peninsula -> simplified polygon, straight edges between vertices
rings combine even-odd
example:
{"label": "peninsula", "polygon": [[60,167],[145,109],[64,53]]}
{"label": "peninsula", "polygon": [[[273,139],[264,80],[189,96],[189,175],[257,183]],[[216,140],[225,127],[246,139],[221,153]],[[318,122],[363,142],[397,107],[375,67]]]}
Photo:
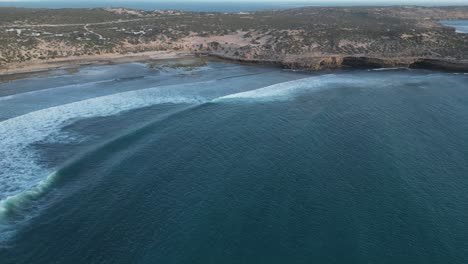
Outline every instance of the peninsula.
{"label": "peninsula", "polygon": [[308,7],[295,9],[238,13],[192,12],[169,10],[143,11],[123,8],[57,9],[0,8],[0,74],[44,69],[63,66],[67,64],[137,60],[156,58],[169,58],[187,54],[192,55],[213,56],[225,59],[248,62],[278,64],[286,68],[309,70],[331,69],[347,67],[360,68],[400,67],[423,68],[468,72],[468,34],[457,33],[455,29],[442,25],[438,21],[447,20],[468,19],[468,6],[442,7],[397,6],[393,7]]}

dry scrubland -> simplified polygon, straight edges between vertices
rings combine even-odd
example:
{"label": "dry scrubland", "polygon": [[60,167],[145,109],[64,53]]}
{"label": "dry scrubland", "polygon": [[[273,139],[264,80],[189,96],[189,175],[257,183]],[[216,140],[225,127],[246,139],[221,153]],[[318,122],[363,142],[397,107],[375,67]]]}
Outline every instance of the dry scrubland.
{"label": "dry scrubland", "polygon": [[358,67],[387,67],[398,66],[429,67],[466,70],[468,57],[468,34],[457,34],[454,29],[440,25],[438,20],[468,19],[468,7],[409,7],[374,7],[308,8],[235,14],[223,13],[168,11],[144,11],[125,9],[62,9],[56,10],[44,9],[0,8],[0,69],[13,68],[23,64],[67,58],[94,57],[145,52],[179,52],[209,55],[244,61],[281,64],[286,67],[314,70],[347,66]]}

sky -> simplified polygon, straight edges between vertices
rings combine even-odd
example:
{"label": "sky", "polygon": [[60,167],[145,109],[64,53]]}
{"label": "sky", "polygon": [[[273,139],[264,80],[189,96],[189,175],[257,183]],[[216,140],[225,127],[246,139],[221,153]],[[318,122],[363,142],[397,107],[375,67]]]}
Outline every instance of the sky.
{"label": "sky", "polygon": [[[252,3],[261,2],[289,3],[291,2],[298,3],[298,2],[311,4],[316,3],[323,3],[328,1],[324,0],[238,0],[234,1],[230,0],[138,0],[134,2],[146,2],[150,3],[165,2],[208,2],[225,3],[248,2]],[[429,3],[451,3],[455,2],[466,3],[468,2],[468,0],[360,0],[357,2],[382,3],[393,3],[398,2],[404,4],[416,3],[420,2]],[[0,0],[0,2],[71,2],[73,1],[67,0]],[[107,0],[95,0],[92,2],[130,2],[127,0],[117,0],[113,1]],[[356,2],[356,0],[338,0],[336,1],[329,1],[331,2]],[[82,2],[91,2],[91,0],[85,0]]]}
{"label": "sky", "polygon": [[189,3],[187,2],[196,3],[215,3],[219,4],[224,3],[234,4],[239,3],[250,3],[257,4],[264,3],[287,4],[297,4],[312,5],[316,4],[325,5],[335,3],[347,4],[348,3],[351,5],[355,4],[398,5],[419,5],[417,4],[426,5],[468,5],[468,0],[0,0],[0,3],[4,2],[17,3],[25,2],[34,3],[83,3],[95,3],[116,4],[124,2],[145,3],[173,3],[182,2]]}

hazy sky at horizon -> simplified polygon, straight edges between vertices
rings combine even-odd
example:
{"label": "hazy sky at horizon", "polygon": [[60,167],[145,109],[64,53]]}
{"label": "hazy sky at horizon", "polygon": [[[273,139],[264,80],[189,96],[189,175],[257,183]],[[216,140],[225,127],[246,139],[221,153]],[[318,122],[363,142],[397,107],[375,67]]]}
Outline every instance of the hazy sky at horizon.
{"label": "hazy sky at horizon", "polygon": [[[254,3],[259,2],[268,2],[291,3],[313,3],[340,2],[351,2],[349,3],[358,2],[381,3],[400,3],[404,4],[417,3],[445,3],[443,2],[451,3],[455,2],[466,3],[468,2],[467,0],[357,0],[334,0],[330,1],[322,0],[238,0],[234,1],[230,0],[137,0],[136,2],[146,2],[150,3],[152,2],[156,3],[161,2],[219,2],[227,3],[246,2]],[[69,0],[0,0],[0,2],[74,2]],[[127,0],[92,0],[94,1],[88,0],[80,1],[76,0],[76,2],[134,2]]]}
{"label": "hazy sky at horizon", "polygon": [[0,3],[18,3],[19,6],[23,6],[19,3],[30,3],[38,4],[43,3],[65,3],[69,4],[78,3],[82,5],[86,5],[86,3],[93,3],[93,5],[97,5],[101,4],[110,5],[121,3],[131,3],[135,4],[140,3],[151,4],[182,3],[186,3],[190,2],[194,4],[199,3],[211,3],[236,5],[237,3],[242,4],[288,4],[311,5],[319,5],[323,6],[330,5],[373,5],[371,4],[380,5],[433,5],[437,6],[448,5],[468,5],[468,0],[133,0],[135,1],[129,0],[0,0]]}

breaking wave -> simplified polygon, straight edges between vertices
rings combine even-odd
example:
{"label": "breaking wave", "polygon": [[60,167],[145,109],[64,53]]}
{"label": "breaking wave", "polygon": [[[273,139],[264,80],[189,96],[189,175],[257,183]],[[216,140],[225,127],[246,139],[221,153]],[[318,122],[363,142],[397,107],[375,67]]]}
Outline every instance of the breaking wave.
{"label": "breaking wave", "polygon": [[[245,102],[274,101],[281,101],[290,100],[304,93],[316,92],[327,89],[344,88],[355,88],[372,87],[378,89],[392,87],[401,87],[402,84],[415,85],[425,85],[428,79],[437,80],[442,75],[439,73],[411,73],[408,71],[401,71],[401,68],[393,69],[378,69],[374,71],[364,72],[357,74],[353,74],[352,72],[336,74],[327,74],[285,82],[276,84],[253,90],[231,94],[214,99],[213,102],[234,102],[241,101]],[[452,79],[451,82],[459,82],[464,80],[458,79]],[[404,77],[404,81],[402,81],[401,77]],[[383,71],[386,73],[379,73]]]}
{"label": "breaking wave", "polygon": [[208,100],[196,93],[192,94],[183,93],[180,88],[191,86],[194,84],[178,85],[176,87],[152,88],[115,94],[76,102],[40,110],[0,122],[0,166],[0,201],[7,197],[16,195],[37,185],[44,176],[51,173],[37,164],[35,154],[31,148],[31,144],[44,140],[50,135],[58,131],[73,120],[80,118],[111,116],[123,111],[164,103],[183,104],[200,104]]}
{"label": "breaking wave", "polygon": [[154,87],[102,96],[43,109],[5,120],[0,122],[0,169],[0,216],[0,220],[14,205],[24,200],[33,199],[46,190],[55,177],[54,169],[46,168],[38,163],[39,155],[31,145],[38,142],[48,142],[55,143],[62,140],[69,141],[74,139],[62,134],[61,129],[79,119],[110,116],[126,111],[159,104],[179,104],[200,105],[210,101],[214,98],[240,91],[234,87],[226,87],[222,80],[214,80]]}
{"label": "breaking wave", "polygon": [[[46,168],[37,163],[38,155],[30,145],[46,140],[55,133],[59,133],[62,128],[78,119],[97,117],[111,116],[125,111],[164,103],[194,105],[200,105],[211,102],[219,103],[261,101],[273,101],[290,100],[305,92],[312,92],[339,87],[355,88],[367,86],[378,87],[395,85],[401,85],[401,81],[397,82],[393,81],[394,77],[390,73],[384,78],[381,74],[369,73],[363,79],[361,75],[345,74],[328,74],[280,83],[253,90],[240,92],[237,88],[227,87],[221,82],[211,81],[163,86],[125,92],[84,100],[36,111],[0,122],[0,173],[0,226],[8,211],[26,201],[35,200],[49,189],[56,176],[55,170]],[[422,78],[416,77],[414,80],[406,78],[406,82],[418,82]]]}
{"label": "breaking wave", "polygon": [[[57,186],[63,178],[62,175],[69,175],[66,170],[77,166],[81,166],[82,162],[86,160],[87,156],[107,146],[112,146],[114,143],[137,134],[156,122],[159,122],[183,112],[187,111],[200,105],[198,104],[191,104],[174,111],[170,112],[161,116],[156,120],[134,129],[130,132],[112,139],[99,145],[92,151],[83,153],[78,157],[66,164],[58,170],[51,172],[48,176],[44,177],[36,184],[30,188],[23,191],[15,195],[10,196],[0,201],[0,247],[2,246],[1,242],[6,241],[15,233],[15,229],[12,223],[22,223],[32,218],[40,212],[40,210],[31,210],[31,208],[36,208],[36,206],[32,206],[37,200],[50,193],[51,189]],[[38,171],[38,175],[42,172]]]}
{"label": "breaking wave", "polygon": [[112,79],[83,83],[73,84],[62,86],[54,87],[43,89],[14,94],[15,95],[0,96],[0,101],[10,100],[11,99],[24,96],[27,95],[32,95],[39,94],[45,91],[52,91],[65,89],[70,88],[82,88],[90,86],[93,86],[101,84],[118,82],[120,81],[131,80],[128,78],[118,78],[116,79]]}
{"label": "breaking wave", "polygon": [[367,70],[370,71],[389,71],[404,70],[410,70],[409,68],[403,67],[390,67],[388,68],[378,68]]}
{"label": "breaking wave", "polygon": [[[369,84],[369,79],[363,80],[348,74],[344,75],[328,74],[326,75],[316,76],[272,85],[258,89],[249,91],[232,94],[215,99],[214,102],[256,101],[276,101],[289,100],[304,92],[318,91],[325,89],[336,87],[341,85],[345,85],[348,87],[358,86],[366,84]],[[378,81],[377,77],[374,81]]]}

